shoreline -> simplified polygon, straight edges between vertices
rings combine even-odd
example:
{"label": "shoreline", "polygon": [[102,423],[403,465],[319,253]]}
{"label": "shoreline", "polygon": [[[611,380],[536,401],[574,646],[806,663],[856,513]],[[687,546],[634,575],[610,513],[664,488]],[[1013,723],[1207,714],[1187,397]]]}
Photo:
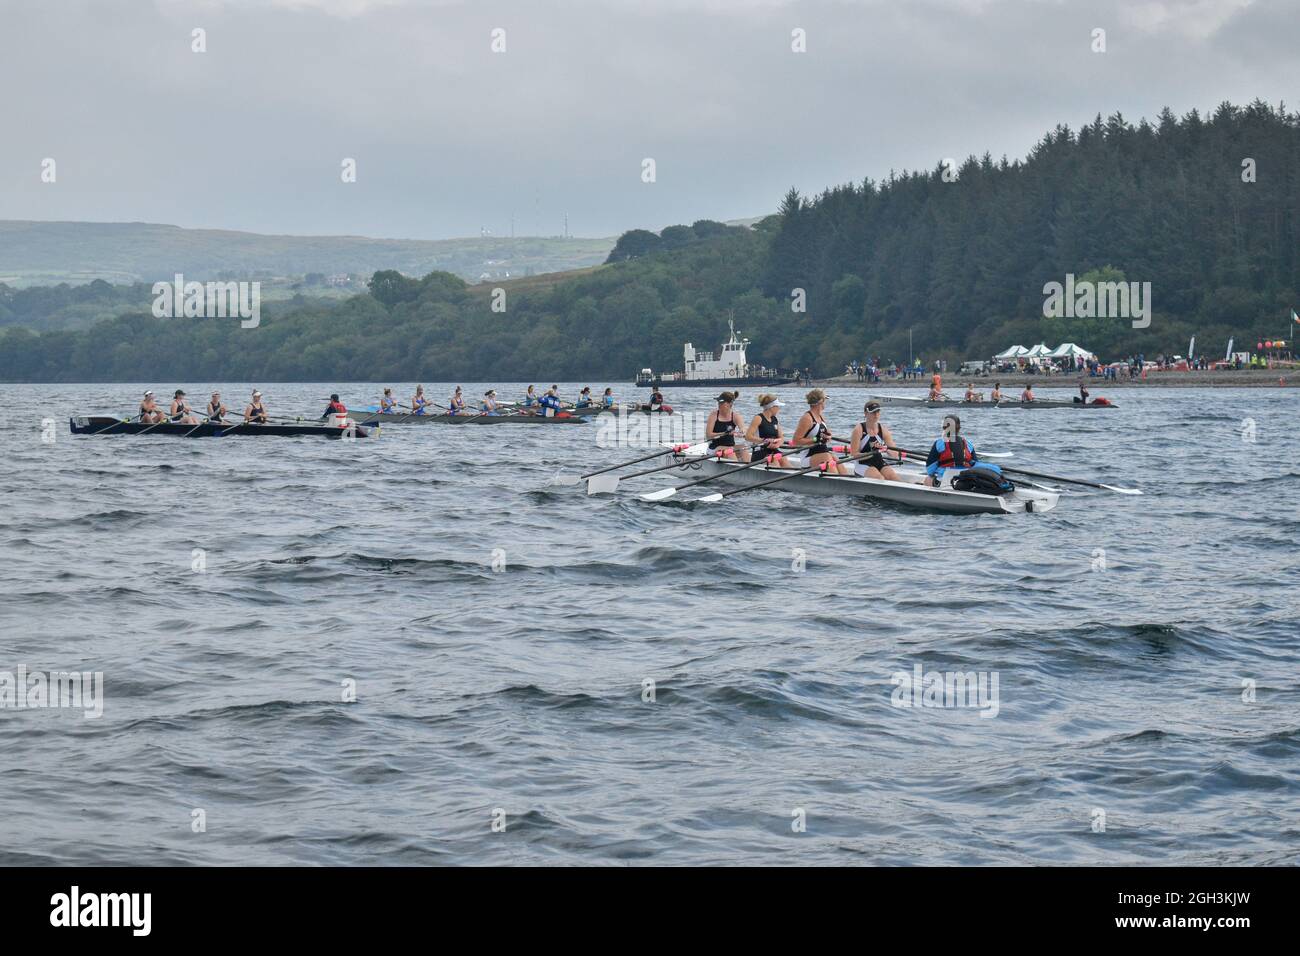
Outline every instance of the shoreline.
{"label": "shoreline", "polygon": [[[965,377],[953,372],[941,372],[945,391],[951,396],[964,392],[967,383],[973,382],[976,390],[988,392],[996,381],[1001,384],[1004,391],[1013,387],[1019,389],[1030,383],[1036,388],[1062,388],[1077,389],[1080,382],[1085,382],[1091,392],[1098,395],[1110,390],[1135,388],[1216,387],[1286,388],[1300,386],[1300,369],[1276,370],[1149,372],[1146,379],[1110,380],[1075,374],[1043,375],[1009,374],[1001,376],[983,376]],[[932,373],[926,373],[923,377],[906,380],[883,377],[877,384],[847,376],[814,380],[814,386],[825,388],[919,389],[928,390]]]}

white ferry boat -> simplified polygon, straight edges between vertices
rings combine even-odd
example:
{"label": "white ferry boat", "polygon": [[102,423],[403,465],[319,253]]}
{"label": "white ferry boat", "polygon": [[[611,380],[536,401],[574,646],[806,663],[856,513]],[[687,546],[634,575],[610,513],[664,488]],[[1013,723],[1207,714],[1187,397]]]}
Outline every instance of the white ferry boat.
{"label": "white ferry boat", "polygon": [[634,383],[639,387],[668,387],[672,386],[693,387],[768,386],[791,384],[797,381],[797,376],[749,363],[746,356],[746,348],[750,344],[748,339],[738,336],[734,328],[734,321],[729,320],[729,337],[716,357],[713,352],[697,352],[690,342],[684,345],[684,371],[666,375],[656,374],[649,368],[642,369]]}

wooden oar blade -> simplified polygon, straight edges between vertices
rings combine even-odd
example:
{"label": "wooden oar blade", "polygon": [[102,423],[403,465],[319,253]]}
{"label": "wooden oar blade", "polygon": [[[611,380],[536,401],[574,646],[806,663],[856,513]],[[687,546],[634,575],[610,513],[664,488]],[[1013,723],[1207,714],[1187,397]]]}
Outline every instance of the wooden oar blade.
{"label": "wooden oar blade", "polygon": [[587,478],[587,495],[606,494],[613,494],[620,485],[620,478],[617,474],[608,473]]}

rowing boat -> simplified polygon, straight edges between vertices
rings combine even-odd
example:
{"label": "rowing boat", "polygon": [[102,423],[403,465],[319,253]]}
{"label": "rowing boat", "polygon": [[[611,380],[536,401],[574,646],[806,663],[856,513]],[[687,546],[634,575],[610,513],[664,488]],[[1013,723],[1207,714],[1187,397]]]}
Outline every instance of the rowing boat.
{"label": "rowing boat", "polygon": [[1069,408],[1078,409],[1095,409],[1114,408],[1119,407],[1112,403],[1085,403],[1055,399],[1037,399],[1031,402],[1012,400],[973,402],[952,399],[940,401],[894,396],[871,396],[870,400],[878,402],[883,405],[898,407],[938,408],[1008,408],[1041,409]]}
{"label": "rowing boat", "polygon": [[388,414],[359,412],[355,413],[360,424],[429,424],[436,423],[458,425],[475,424],[479,425],[502,424],[542,424],[553,425],[586,423],[587,417],[562,413],[552,417],[533,415],[506,413],[492,415],[466,414],[453,415],[447,414],[434,414],[418,415],[411,413]]}
{"label": "rowing boat", "polygon": [[85,416],[70,418],[71,434],[82,435],[139,434],[180,436],[184,437],[273,436],[284,437],[309,435],[337,439],[345,437],[366,438],[372,436],[370,431],[360,426],[350,429],[318,424],[274,423],[261,424],[237,422],[216,422],[206,421],[196,425],[177,422],[154,424],[118,419],[108,416]]}
{"label": "rowing boat", "polygon": [[[1014,491],[1005,495],[992,495],[960,491],[949,487],[937,488],[921,483],[924,473],[913,469],[902,468],[898,473],[906,480],[896,481],[829,474],[809,473],[772,483],[770,489],[796,492],[819,496],[868,498],[935,512],[955,514],[999,514],[1050,511],[1059,501],[1059,493],[1016,486]],[[717,476],[716,483],[739,487],[746,487],[790,473],[787,469],[760,466],[745,468],[739,462],[718,459],[696,460],[687,452],[675,451],[672,456],[681,463],[678,468],[664,472],[688,479]]]}

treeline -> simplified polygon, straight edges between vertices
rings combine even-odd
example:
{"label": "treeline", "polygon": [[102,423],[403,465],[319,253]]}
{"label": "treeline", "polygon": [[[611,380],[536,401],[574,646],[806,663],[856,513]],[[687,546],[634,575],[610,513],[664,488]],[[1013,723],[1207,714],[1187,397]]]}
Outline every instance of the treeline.
{"label": "treeline", "polygon": [[[1208,117],[1163,111],[1154,123],[1099,118],[1077,131],[1061,126],[1046,135],[1023,162],[970,157],[954,169],[908,173],[827,190],[814,198],[788,193],[778,213],[748,230],[705,221],[652,233],[635,230],[621,237],[605,266],[581,273],[474,286],[441,271],[416,279],[391,270],[374,273],[370,292],[339,303],[298,301],[265,311],[261,328],[244,330],[229,320],[156,320],[145,314],[115,318],[80,333],[11,330],[0,335],[0,379],[9,381],[216,380],[629,379],[638,368],[679,369],[683,342],[713,350],[724,336],[728,315],[753,342],[751,360],[836,374],[853,357],[906,361],[911,331],[914,355],[956,361],[987,356],[1012,344],[1076,342],[1110,359],[1133,353],[1184,352],[1192,334],[1205,353],[1221,352],[1230,336],[1246,347],[1287,330],[1289,309],[1300,306],[1300,115],[1256,101],[1245,108],[1224,104]],[[1136,331],[1127,318],[1045,319],[1043,286],[1071,275],[1151,284],[1151,327]]]}
{"label": "treeline", "polygon": [[75,285],[66,283],[17,289],[0,282],[0,326],[20,326],[39,331],[83,328],[118,314],[148,306],[151,299],[150,286],[145,284],[117,285],[98,279],[88,283]]}

